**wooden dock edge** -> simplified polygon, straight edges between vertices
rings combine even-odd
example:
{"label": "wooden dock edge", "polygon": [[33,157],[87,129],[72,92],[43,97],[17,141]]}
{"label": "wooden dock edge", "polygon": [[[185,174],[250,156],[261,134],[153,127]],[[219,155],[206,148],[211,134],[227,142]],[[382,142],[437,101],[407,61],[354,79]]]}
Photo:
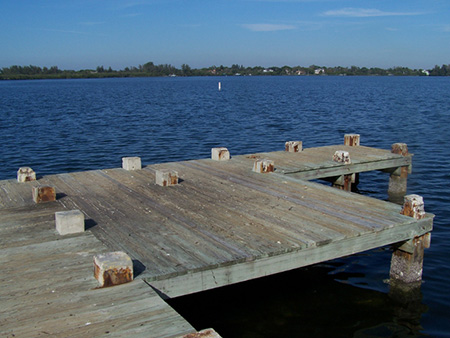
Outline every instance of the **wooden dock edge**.
{"label": "wooden dock edge", "polygon": [[286,271],[362,252],[376,248],[409,240],[414,237],[423,235],[432,231],[434,214],[427,213],[422,220],[405,219],[405,223],[381,232],[375,232],[359,237],[351,238],[329,243],[319,247],[313,247],[269,257],[258,259],[254,261],[240,263],[197,272],[191,272],[171,278],[154,280],[143,275],[147,283],[157,290],[161,297],[166,299],[185,295],[240,282]]}

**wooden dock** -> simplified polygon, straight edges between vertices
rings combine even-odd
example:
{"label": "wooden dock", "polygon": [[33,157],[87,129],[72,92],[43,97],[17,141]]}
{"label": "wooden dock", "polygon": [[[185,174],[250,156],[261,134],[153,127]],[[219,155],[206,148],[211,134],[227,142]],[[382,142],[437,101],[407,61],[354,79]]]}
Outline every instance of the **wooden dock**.
{"label": "wooden dock", "polygon": [[[142,280],[146,281],[162,297],[175,297],[285,271],[399,242],[407,241],[432,231],[433,215],[427,214],[419,220],[400,214],[401,206],[311,182],[305,180],[343,176],[370,170],[383,170],[391,173],[411,166],[411,157],[394,154],[389,151],[364,147],[349,147],[341,145],[306,149],[300,153],[276,152],[233,156],[227,162],[208,159],[150,165],[138,170],[110,169],[45,176],[33,182],[22,183],[12,180],[0,181],[0,253],[2,289],[0,297],[7,297],[7,307],[1,310],[0,333],[31,332],[38,322],[37,330],[48,331],[63,318],[65,328],[74,327],[86,336],[95,336],[103,330],[119,335],[126,330],[151,330],[151,337],[168,337],[192,332],[193,328],[174,313]],[[92,277],[92,254],[107,251],[125,251],[143,271],[132,283],[105,289],[94,289],[96,281]],[[83,235],[57,236],[51,220],[55,211],[79,209],[85,214],[87,231]],[[35,205],[31,198],[30,186],[51,186],[56,188],[57,201]],[[178,172],[180,181],[176,186],[160,186],[155,184],[155,173],[163,168]],[[275,164],[275,172],[262,174],[251,170],[256,159],[270,158]],[[337,163],[331,160],[335,150],[349,150],[352,164]],[[87,324],[99,315],[98,330]],[[180,332],[166,332],[175,320]],[[116,321],[124,324],[123,332],[111,327]],[[40,311],[47,305],[57,304],[49,311]],[[63,305],[65,311],[55,311]]]}

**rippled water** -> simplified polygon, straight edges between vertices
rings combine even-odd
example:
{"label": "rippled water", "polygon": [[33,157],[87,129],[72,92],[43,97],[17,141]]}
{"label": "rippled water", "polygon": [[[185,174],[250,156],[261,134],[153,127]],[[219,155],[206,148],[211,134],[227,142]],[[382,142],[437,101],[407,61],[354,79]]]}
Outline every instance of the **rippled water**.
{"label": "rippled water", "polygon": [[[413,173],[408,179],[408,192],[423,195],[428,212],[436,214],[431,248],[425,252],[424,279],[420,294],[414,299],[400,300],[389,294],[389,286],[383,281],[388,278],[390,254],[388,247],[315,266],[174,300],[172,304],[198,328],[213,327],[225,337],[394,337],[426,335],[437,337],[450,336],[449,254],[449,204],[450,112],[450,78],[402,77],[225,77],[221,78],[161,78],[25,81],[0,81],[0,134],[2,138],[0,179],[14,178],[19,166],[31,166],[39,175],[102,168],[121,167],[121,156],[140,156],[144,164],[209,157],[211,146],[226,146],[232,154],[281,150],[286,140],[303,140],[304,147],[343,143],[344,133],[360,133],[362,145],[389,149],[392,143],[405,142],[413,154]],[[388,177],[382,173],[361,174],[360,193],[386,200]],[[218,91],[218,81],[222,82],[222,90]]]}

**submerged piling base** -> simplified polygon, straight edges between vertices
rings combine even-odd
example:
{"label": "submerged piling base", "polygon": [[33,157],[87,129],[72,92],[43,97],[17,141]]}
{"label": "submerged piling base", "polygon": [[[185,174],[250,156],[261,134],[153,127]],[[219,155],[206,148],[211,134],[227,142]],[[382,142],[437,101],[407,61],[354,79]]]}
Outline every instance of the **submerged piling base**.
{"label": "submerged piling base", "polygon": [[[431,237],[430,233],[427,233],[421,236],[418,236],[408,241],[398,244],[393,253],[391,262],[390,277],[392,283],[408,284],[412,286],[416,283],[420,285],[422,278],[424,251],[425,248],[429,248]],[[424,204],[422,197],[417,195],[407,195],[404,199],[404,204],[400,214],[417,219],[421,219],[425,217]]]}
{"label": "submerged piling base", "polygon": [[391,261],[390,279],[395,281],[409,284],[412,283],[420,283],[422,279],[424,249],[428,247],[426,238],[427,234],[423,236],[417,237],[412,240],[407,242],[408,246],[412,249],[410,253],[399,248],[399,249],[394,250]]}

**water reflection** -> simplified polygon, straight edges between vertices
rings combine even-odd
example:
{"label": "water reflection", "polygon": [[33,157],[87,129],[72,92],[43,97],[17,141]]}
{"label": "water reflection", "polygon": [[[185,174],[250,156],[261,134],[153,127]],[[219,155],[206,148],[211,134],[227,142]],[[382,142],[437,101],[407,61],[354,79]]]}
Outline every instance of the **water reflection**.
{"label": "water reflection", "polygon": [[422,295],[419,288],[410,293],[385,292],[353,286],[351,281],[360,279],[362,274],[342,271],[337,274],[341,267],[351,264],[351,258],[334,261],[329,264],[317,265],[200,293],[169,300],[169,304],[185,317],[197,329],[212,327],[223,337],[249,337],[253,338],[272,337],[400,337],[405,336],[412,337],[421,335],[420,318],[427,308],[422,302]]}

